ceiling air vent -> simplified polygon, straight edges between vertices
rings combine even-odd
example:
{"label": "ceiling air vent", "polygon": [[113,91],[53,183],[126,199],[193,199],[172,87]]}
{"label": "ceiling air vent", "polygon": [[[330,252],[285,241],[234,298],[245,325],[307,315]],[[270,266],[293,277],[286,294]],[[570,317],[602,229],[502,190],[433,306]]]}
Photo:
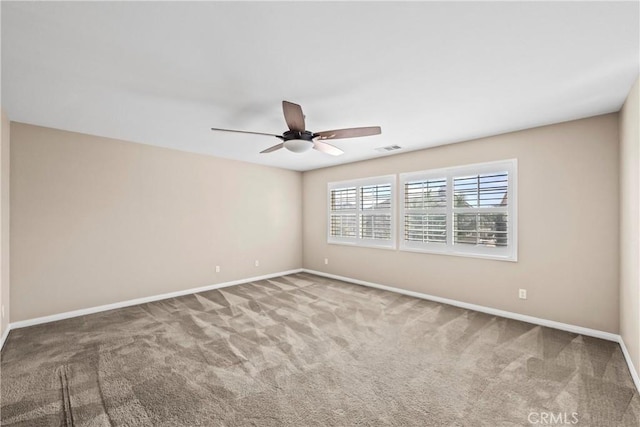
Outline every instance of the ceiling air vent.
{"label": "ceiling air vent", "polygon": [[397,145],[391,145],[389,146],[376,148],[376,151],[383,152],[388,152],[402,149],[402,147]]}

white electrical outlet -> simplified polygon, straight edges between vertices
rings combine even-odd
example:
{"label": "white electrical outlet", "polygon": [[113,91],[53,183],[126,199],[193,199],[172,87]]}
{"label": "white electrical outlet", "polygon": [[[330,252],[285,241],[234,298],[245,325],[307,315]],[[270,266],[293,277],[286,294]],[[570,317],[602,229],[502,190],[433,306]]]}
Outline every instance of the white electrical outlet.
{"label": "white electrical outlet", "polygon": [[220,266],[215,266],[215,272],[218,273],[220,272]]}
{"label": "white electrical outlet", "polygon": [[527,290],[525,289],[519,289],[519,298],[525,300],[527,299]]}
{"label": "white electrical outlet", "polygon": [[259,267],[259,260],[255,260],[255,267]]}
{"label": "white electrical outlet", "polygon": [[329,261],[328,258],[325,258],[324,260],[324,264],[327,265],[328,265]]}

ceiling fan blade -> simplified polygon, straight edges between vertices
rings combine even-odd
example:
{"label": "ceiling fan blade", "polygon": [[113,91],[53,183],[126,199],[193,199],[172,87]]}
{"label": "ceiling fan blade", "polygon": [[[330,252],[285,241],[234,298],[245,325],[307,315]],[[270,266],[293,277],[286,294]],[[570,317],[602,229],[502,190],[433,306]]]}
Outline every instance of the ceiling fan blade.
{"label": "ceiling fan blade", "polygon": [[280,149],[284,147],[284,143],[280,143],[280,144],[275,145],[264,150],[260,152],[261,154],[264,153],[269,153]]}
{"label": "ceiling fan blade", "polygon": [[301,106],[297,104],[286,101],[283,101],[283,111],[286,122],[290,130],[295,131],[305,131],[305,124],[304,115]]}
{"label": "ceiling fan blade", "polygon": [[344,152],[340,149],[330,144],[319,141],[314,141],[314,146],[313,148],[324,153],[329,154],[334,156],[338,156],[344,154]]}
{"label": "ceiling fan blade", "polygon": [[381,134],[381,129],[378,125],[373,127],[367,127],[353,128],[333,130],[314,133],[314,138],[317,137],[321,140],[350,138],[368,136]]}
{"label": "ceiling fan blade", "polygon": [[211,128],[211,130],[216,131],[232,132],[237,133],[254,134],[258,135],[273,136],[282,139],[282,136],[280,135],[266,133],[258,132],[245,131],[228,129],[216,128]]}

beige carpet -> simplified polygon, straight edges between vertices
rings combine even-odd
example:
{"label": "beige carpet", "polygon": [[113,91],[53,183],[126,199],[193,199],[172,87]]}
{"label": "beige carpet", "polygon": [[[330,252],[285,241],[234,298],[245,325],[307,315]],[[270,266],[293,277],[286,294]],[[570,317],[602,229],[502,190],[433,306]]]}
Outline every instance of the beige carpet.
{"label": "beige carpet", "polygon": [[540,425],[540,420],[571,422],[577,420],[579,426],[639,426],[640,401],[618,344],[306,274],[296,274],[12,331],[1,355],[1,425],[22,426],[346,426],[358,425],[433,426],[507,426]]}

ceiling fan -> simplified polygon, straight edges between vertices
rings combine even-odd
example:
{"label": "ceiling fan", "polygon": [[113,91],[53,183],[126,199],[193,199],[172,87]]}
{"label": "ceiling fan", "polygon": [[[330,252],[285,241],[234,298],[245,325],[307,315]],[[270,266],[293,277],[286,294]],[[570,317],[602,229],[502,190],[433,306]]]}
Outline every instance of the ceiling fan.
{"label": "ceiling fan", "polygon": [[210,130],[262,135],[275,137],[283,141],[283,142],[268,148],[259,153],[269,153],[284,148],[295,153],[301,153],[313,148],[324,153],[336,156],[343,154],[343,150],[323,141],[328,140],[367,136],[381,134],[381,129],[379,126],[369,127],[350,128],[318,132],[312,132],[305,129],[305,118],[300,105],[283,100],[283,113],[289,130],[280,135],[267,133],[215,128]]}

